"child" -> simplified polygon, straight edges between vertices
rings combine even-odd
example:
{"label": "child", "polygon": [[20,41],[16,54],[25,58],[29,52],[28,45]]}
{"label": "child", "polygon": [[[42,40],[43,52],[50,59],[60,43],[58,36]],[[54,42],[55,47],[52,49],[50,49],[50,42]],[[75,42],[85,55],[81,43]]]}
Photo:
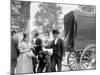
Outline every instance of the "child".
{"label": "child", "polygon": [[39,64],[37,72],[39,73],[44,72],[51,72],[51,63],[50,56],[48,52],[49,51],[40,51],[38,56]]}

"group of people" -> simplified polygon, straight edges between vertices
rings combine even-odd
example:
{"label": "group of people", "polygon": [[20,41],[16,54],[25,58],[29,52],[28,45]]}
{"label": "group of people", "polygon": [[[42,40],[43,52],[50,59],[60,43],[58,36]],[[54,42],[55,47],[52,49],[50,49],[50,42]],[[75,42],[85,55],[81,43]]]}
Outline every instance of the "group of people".
{"label": "group of people", "polygon": [[[17,41],[19,40],[15,38],[16,32],[14,31],[12,32],[11,43],[11,73],[12,75],[17,74],[21,74],[25,73],[23,74],[30,73],[35,73],[50,72],[61,72],[62,62],[62,58],[64,55],[65,50],[64,46],[64,42],[63,41],[59,36],[59,31],[57,29],[53,29],[52,33],[53,35],[54,40],[50,43],[46,45],[43,45],[42,40],[43,39],[39,38],[39,33],[35,33],[34,37],[35,39],[30,42],[30,37],[28,33],[23,33],[23,39],[21,41]],[[53,50],[52,56],[48,51],[44,51],[43,48],[44,46],[47,49],[52,48]],[[56,67],[57,65],[57,69]]]}

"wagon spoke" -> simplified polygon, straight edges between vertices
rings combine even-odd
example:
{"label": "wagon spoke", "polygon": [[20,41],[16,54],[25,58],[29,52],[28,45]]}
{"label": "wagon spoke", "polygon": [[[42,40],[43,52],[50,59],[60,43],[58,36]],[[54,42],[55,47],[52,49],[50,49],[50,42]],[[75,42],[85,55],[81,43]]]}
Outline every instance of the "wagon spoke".
{"label": "wagon spoke", "polygon": [[74,56],[72,57],[71,55],[69,58],[77,58]]}
{"label": "wagon spoke", "polygon": [[84,56],[90,56],[89,53],[90,52],[86,52],[85,51]]}
{"label": "wagon spoke", "polygon": [[85,64],[83,64],[81,65],[82,69],[86,69],[86,68]]}
{"label": "wagon spoke", "polygon": [[72,65],[77,62],[70,62],[70,65]]}
{"label": "wagon spoke", "polygon": [[78,70],[79,66],[79,64],[76,65],[76,70]]}
{"label": "wagon spoke", "polygon": [[75,55],[70,55],[70,57],[75,57]]}
{"label": "wagon spoke", "polygon": [[68,60],[71,62],[75,62],[77,60]]}
{"label": "wagon spoke", "polygon": [[83,56],[83,58],[81,59],[86,60],[84,59],[89,60],[91,59],[90,56]]}
{"label": "wagon spoke", "polygon": [[71,58],[68,60],[76,60],[76,58]]}
{"label": "wagon spoke", "polygon": [[88,67],[89,63],[88,61],[82,61],[81,64],[82,69],[86,69]]}
{"label": "wagon spoke", "polygon": [[73,70],[75,70],[77,65],[77,63],[76,63],[71,66]]}

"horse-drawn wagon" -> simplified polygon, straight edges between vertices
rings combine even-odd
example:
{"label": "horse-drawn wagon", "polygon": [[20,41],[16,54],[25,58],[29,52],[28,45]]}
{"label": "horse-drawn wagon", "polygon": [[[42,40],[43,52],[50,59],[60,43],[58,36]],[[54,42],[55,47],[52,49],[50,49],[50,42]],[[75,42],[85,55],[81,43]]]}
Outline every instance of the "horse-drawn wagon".
{"label": "horse-drawn wagon", "polygon": [[[64,25],[65,37],[65,41],[66,51],[70,53],[69,54],[67,58],[67,62],[71,70],[78,70],[91,69],[95,68],[96,64],[96,17],[95,13],[91,13],[81,12],[72,11],[70,12],[64,16]],[[90,64],[92,67],[93,68],[89,68]]]}

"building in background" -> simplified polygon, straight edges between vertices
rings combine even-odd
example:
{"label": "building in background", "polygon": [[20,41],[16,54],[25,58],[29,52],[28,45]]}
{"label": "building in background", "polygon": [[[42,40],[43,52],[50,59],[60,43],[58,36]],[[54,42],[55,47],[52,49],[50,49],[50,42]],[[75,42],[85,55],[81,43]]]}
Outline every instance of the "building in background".
{"label": "building in background", "polygon": [[96,13],[96,6],[92,5],[78,5],[79,11],[83,12],[87,12]]}

